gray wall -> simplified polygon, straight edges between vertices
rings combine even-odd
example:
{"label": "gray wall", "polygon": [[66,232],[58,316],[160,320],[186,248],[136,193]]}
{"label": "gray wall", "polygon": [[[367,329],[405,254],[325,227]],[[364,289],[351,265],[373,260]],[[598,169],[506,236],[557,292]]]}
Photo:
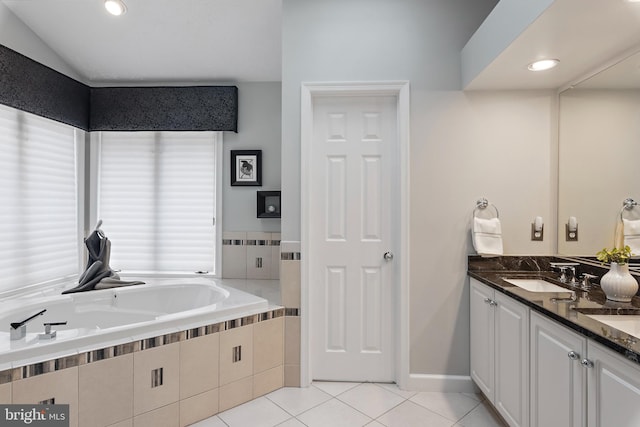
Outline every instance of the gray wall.
{"label": "gray wall", "polygon": [[[507,254],[546,254],[554,252],[555,232],[555,143],[553,138],[556,106],[555,95],[550,92],[496,92],[466,93],[461,91],[460,50],[495,4],[495,0],[283,0],[282,165],[283,198],[288,202],[283,209],[282,240],[300,240],[300,86],[302,82],[327,81],[406,80],[411,83],[410,150],[410,240],[410,370],[413,375],[469,375],[469,356],[468,281],[466,277],[466,256],[473,253],[469,230],[472,211],[478,198],[486,197],[500,208]],[[545,219],[545,241],[530,242],[530,225],[537,214]]]}
{"label": "gray wall", "polygon": [[[261,190],[280,190],[281,150],[281,84],[277,82],[266,82],[262,83],[238,83],[238,133],[224,132],[223,205],[223,231],[249,231],[280,232],[280,219],[256,219],[256,191]],[[230,187],[230,150],[248,150],[258,149],[262,151],[262,187]],[[282,202],[283,206],[289,205],[289,201],[283,197]]]}
{"label": "gray wall", "polygon": [[0,2],[0,44],[8,47],[32,59],[81,82],[84,82],[73,68],[64,61],[39,38],[36,34],[23,24],[21,20],[8,8]]}

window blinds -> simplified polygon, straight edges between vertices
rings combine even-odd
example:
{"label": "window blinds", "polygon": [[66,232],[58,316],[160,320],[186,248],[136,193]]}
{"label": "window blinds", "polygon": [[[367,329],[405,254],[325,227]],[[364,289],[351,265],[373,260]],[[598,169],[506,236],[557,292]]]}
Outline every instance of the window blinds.
{"label": "window blinds", "polygon": [[72,127],[8,107],[0,105],[0,292],[60,278],[78,273],[76,161],[75,148],[75,131]]}
{"label": "window blinds", "polygon": [[100,148],[98,218],[103,220],[102,228],[111,242],[111,268],[129,272],[177,272],[214,271],[215,249],[215,229],[214,225],[215,197],[216,132],[101,132]]}

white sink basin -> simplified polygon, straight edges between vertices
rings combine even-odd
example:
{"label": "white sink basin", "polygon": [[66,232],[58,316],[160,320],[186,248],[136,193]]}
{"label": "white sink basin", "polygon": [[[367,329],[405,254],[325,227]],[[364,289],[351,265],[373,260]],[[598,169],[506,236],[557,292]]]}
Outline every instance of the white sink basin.
{"label": "white sink basin", "polygon": [[563,287],[558,286],[554,284],[541,279],[502,279],[509,283],[531,292],[572,292],[571,290]]}
{"label": "white sink basin", "polygon": [[631,335],[637,338],[640,338],[640,315],[587,315],[588,317]]}

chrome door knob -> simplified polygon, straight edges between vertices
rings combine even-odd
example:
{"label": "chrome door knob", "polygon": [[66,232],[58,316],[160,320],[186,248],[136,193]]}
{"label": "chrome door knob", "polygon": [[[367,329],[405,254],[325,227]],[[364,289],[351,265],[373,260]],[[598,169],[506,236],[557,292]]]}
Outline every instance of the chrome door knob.
{"label": "chrome door knob", "polygon": [[570,358],[572,360],[576,360],[580,358],[580,355],[574,351],[570,351],[569,353],[568,351],[568,358]]}
{"label": "chrome door knob", "polygon": [[383,257],[385,261],[389,261],[393,260],[394,256],[392,252],[385,252],[383,256]]}

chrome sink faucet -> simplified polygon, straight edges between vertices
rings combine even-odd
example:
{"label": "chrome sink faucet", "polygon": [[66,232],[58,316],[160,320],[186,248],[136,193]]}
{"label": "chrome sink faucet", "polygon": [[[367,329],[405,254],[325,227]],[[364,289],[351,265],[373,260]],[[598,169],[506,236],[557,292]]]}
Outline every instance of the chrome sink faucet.
{"label": "chrome sink faucet", "polygon": [[10,323],[10,340],[20,340],[26,336],[26,323],[38,316],[43,314],[48,310],[44,309],[23,320],[19,322],[14,322]]}
{"label": "chrome sink faucet", "polygon": [[588,291],[590,290],[592,285],[591,280],[599,278],[598,277],[598,276],[587,273],[583,273],[581,277],[581,281],[580,288],[583,290]]}
{"label": "chrome sink faucet", "polygon": [[563,283],[567,283],[573,286],[578,286],[579,284],[576,279],[576,267],[580,265],[579,263],[565,262],[559,262],[555,263],[551,262],[551,268],[560,271],[560,276],[558,280]]}

